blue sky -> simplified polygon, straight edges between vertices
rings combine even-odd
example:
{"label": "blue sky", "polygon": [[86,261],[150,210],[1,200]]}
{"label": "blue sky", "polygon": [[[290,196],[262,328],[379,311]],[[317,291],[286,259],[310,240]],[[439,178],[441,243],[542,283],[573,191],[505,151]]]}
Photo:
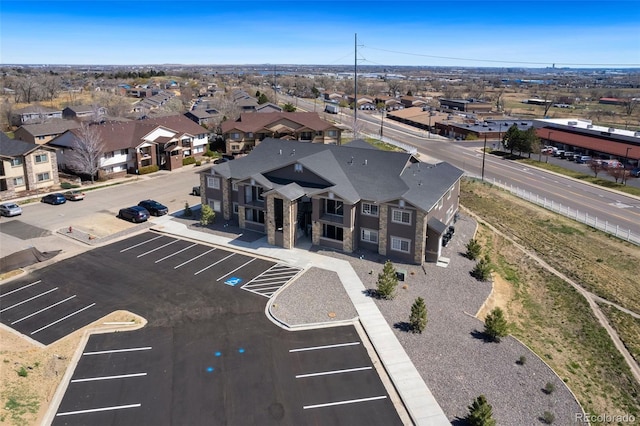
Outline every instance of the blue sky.
{"label": "blue sky", "polygon": [[3,0],[0,4],[0,63],[5,64],[248,64],[318,64],[325,65],[354,64],[355,34],[358,36],[358,65],[412,65],[433,66],[534,67],[555,66],[608,68],[623,67],[640,67],[640,0],[612,1],[517,1],[436,1],[261,1],[133,1],[51,0],[46,2],[27,0]]}

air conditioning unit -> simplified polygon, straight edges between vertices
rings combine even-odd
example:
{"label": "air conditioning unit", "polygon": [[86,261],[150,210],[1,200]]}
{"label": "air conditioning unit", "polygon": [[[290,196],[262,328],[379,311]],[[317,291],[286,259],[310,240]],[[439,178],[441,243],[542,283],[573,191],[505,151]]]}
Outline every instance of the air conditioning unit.
{"label": "air conditioning unit", "polygon": [[573,126],[575,126],[579,123],[576,121],[570,121],[569,120],[568,125]]}
{"label": "air conditioning unit", "polygon": [[610,128],[609,127],[608,132],[612,133],[615,132],[615,128]]}

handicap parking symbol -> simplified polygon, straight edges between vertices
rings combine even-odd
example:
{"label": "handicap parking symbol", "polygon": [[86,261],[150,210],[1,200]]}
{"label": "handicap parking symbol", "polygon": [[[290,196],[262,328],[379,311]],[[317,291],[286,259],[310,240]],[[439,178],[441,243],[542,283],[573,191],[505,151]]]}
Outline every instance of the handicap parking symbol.
{"label": "handicap parking symbol", "polygon": [[227,281],[223,282],[228,285],[234,286],[240,283],[243,280],[240,278],[234,277],[232,277],[227,280]]}

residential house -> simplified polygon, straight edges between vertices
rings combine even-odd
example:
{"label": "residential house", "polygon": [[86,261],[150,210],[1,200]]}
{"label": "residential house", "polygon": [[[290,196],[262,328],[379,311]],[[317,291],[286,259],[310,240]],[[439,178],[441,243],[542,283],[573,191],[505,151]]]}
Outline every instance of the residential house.
{"label": "residential house", "polygon": [[268,102],[269,103],[262,104],[257,107],[256,106],[255,112],[261,113],[272,112],[282,112],[283,110],[281,107],[275,104]]}
{"label": "residential house", "polygon": [[40,105],[30,105],[26,107],[12,111],[10,123],[15,126],[20,126],[24,124],[37,123],[42,123],[48,120],[57,118],[62,119],[62,111],[57,109],[47,108]]}
{"label": "residential house", "polygon": [[222,134],[225,141],[226,153],[230,155],[248,152],[260,143],[264,138],[281,138],[299,141],[326,144],[340,144],[341,136],[341,129],[334,124],[321,119],[319,113],[309,112],[272,112],[259,114],[249,113],[241,114],[237,120],[223,122],[221,126]]}
{"label": "residential house", "polygon": [[19,140],[11,139],[4,133],[0,131],[0,201],[14,198],[23,192],[30,192],[50,188],[59,184],[56,150],[52,148]]}
{"label": "residential house", "polygon": [[[181,167],[184,158],[201,156],[207,149],[209,132],[183,115],[178,114],[169,116],[126,122],[118,122],[112,121],[93,125],[98,129],[100,137],[104,144],[104,151],[100,159],[100,176],[111,177],[122,175],[128,173],[137,174],[142,167],[155,165],[166,170],[173,170]],[[81,129],[74,129],[66,132],[53,140],[50,145],[61,148],[59,163],[64,168],[69,168],[68,160],[65,156],[65,151],[72,149],[82,137]]]}
{"label": "residential house", "polygon": [[[358,110],[377,110],[375,102],[373,98],[365,96],[357,97]],[[349,105],[353,106],[353,104],[356,100],[354,96],[348,96],[347,100],[348,100]]]}
{"label": "residential house", "polygon": [[387,111],[393,111],[403,109],[404,105],[397,99],[393,97],[386,95],[377,95],[374,101],[376,105],[384,104],[384,109]]}
{"label": "residential house", "polygon": [[52,119],[43,123],[35,124],[25,124],[18,128],[14,133],[14,138],[20,140],[41,145],[48,143],[56,137],[68,130],[81,127],[79,122],[73,120],[57,119]]}
{"label": "residential house", "polygon": [[269,138],[264,140],[247,156],[213,166],[200,172],[201,203],[208,205],[224,220],[245,229],[266,233],[269,244],[289,249],[310,244],[350,253],[365,250],[411,263],[435,262],[440,259],[443,235],[454,221],[458,210],[459,184],[463,171],[447,163],[431,164],[423,163],[409,153],[383,151],[372,148],[365,141],[355,141],[345,146],[310,144]]}
{"label": "residential house", "polygon": [[404,108],[419,107],[428,106],[428,102],[424,99],[418,97],[410,96],[402,96],[400,99],[400,103],[402,104]]}
{"label": "residential house", "polygon": [[216,123],[220,118],[220,114],[216,109],[212,108],[195,108],[190,111],[184,114],[187,118],[202,126],[209,126]]}
{"label": "residential house", "polygon": [[63,118],[75,120],[80,121],[87,121],[92,120],[99,121],[104,118],[107,114],[107,108],[96,105],[72,105],[74,106],[69,106],[63,109],[62,114]]}

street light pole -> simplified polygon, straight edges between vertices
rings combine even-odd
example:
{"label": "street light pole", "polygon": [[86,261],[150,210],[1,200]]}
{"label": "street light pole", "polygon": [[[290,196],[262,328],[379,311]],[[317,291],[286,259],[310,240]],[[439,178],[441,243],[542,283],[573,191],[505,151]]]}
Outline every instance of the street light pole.
{"label": "street light pole", "polygon": [[[551,139],[550,136],[553,132],[552,131],[548,131],[548,138],[547,136],[548,143],[551,143]],[[548,163],[548,160],[549,154],[547,151],[546,158],[546,163]]]}
{"label": "street light pole", "polygon": [[381,119],[380,136],[381,141],[383,138],[383,131],[384,113],[384,108],[382,108],[381,111]]}

